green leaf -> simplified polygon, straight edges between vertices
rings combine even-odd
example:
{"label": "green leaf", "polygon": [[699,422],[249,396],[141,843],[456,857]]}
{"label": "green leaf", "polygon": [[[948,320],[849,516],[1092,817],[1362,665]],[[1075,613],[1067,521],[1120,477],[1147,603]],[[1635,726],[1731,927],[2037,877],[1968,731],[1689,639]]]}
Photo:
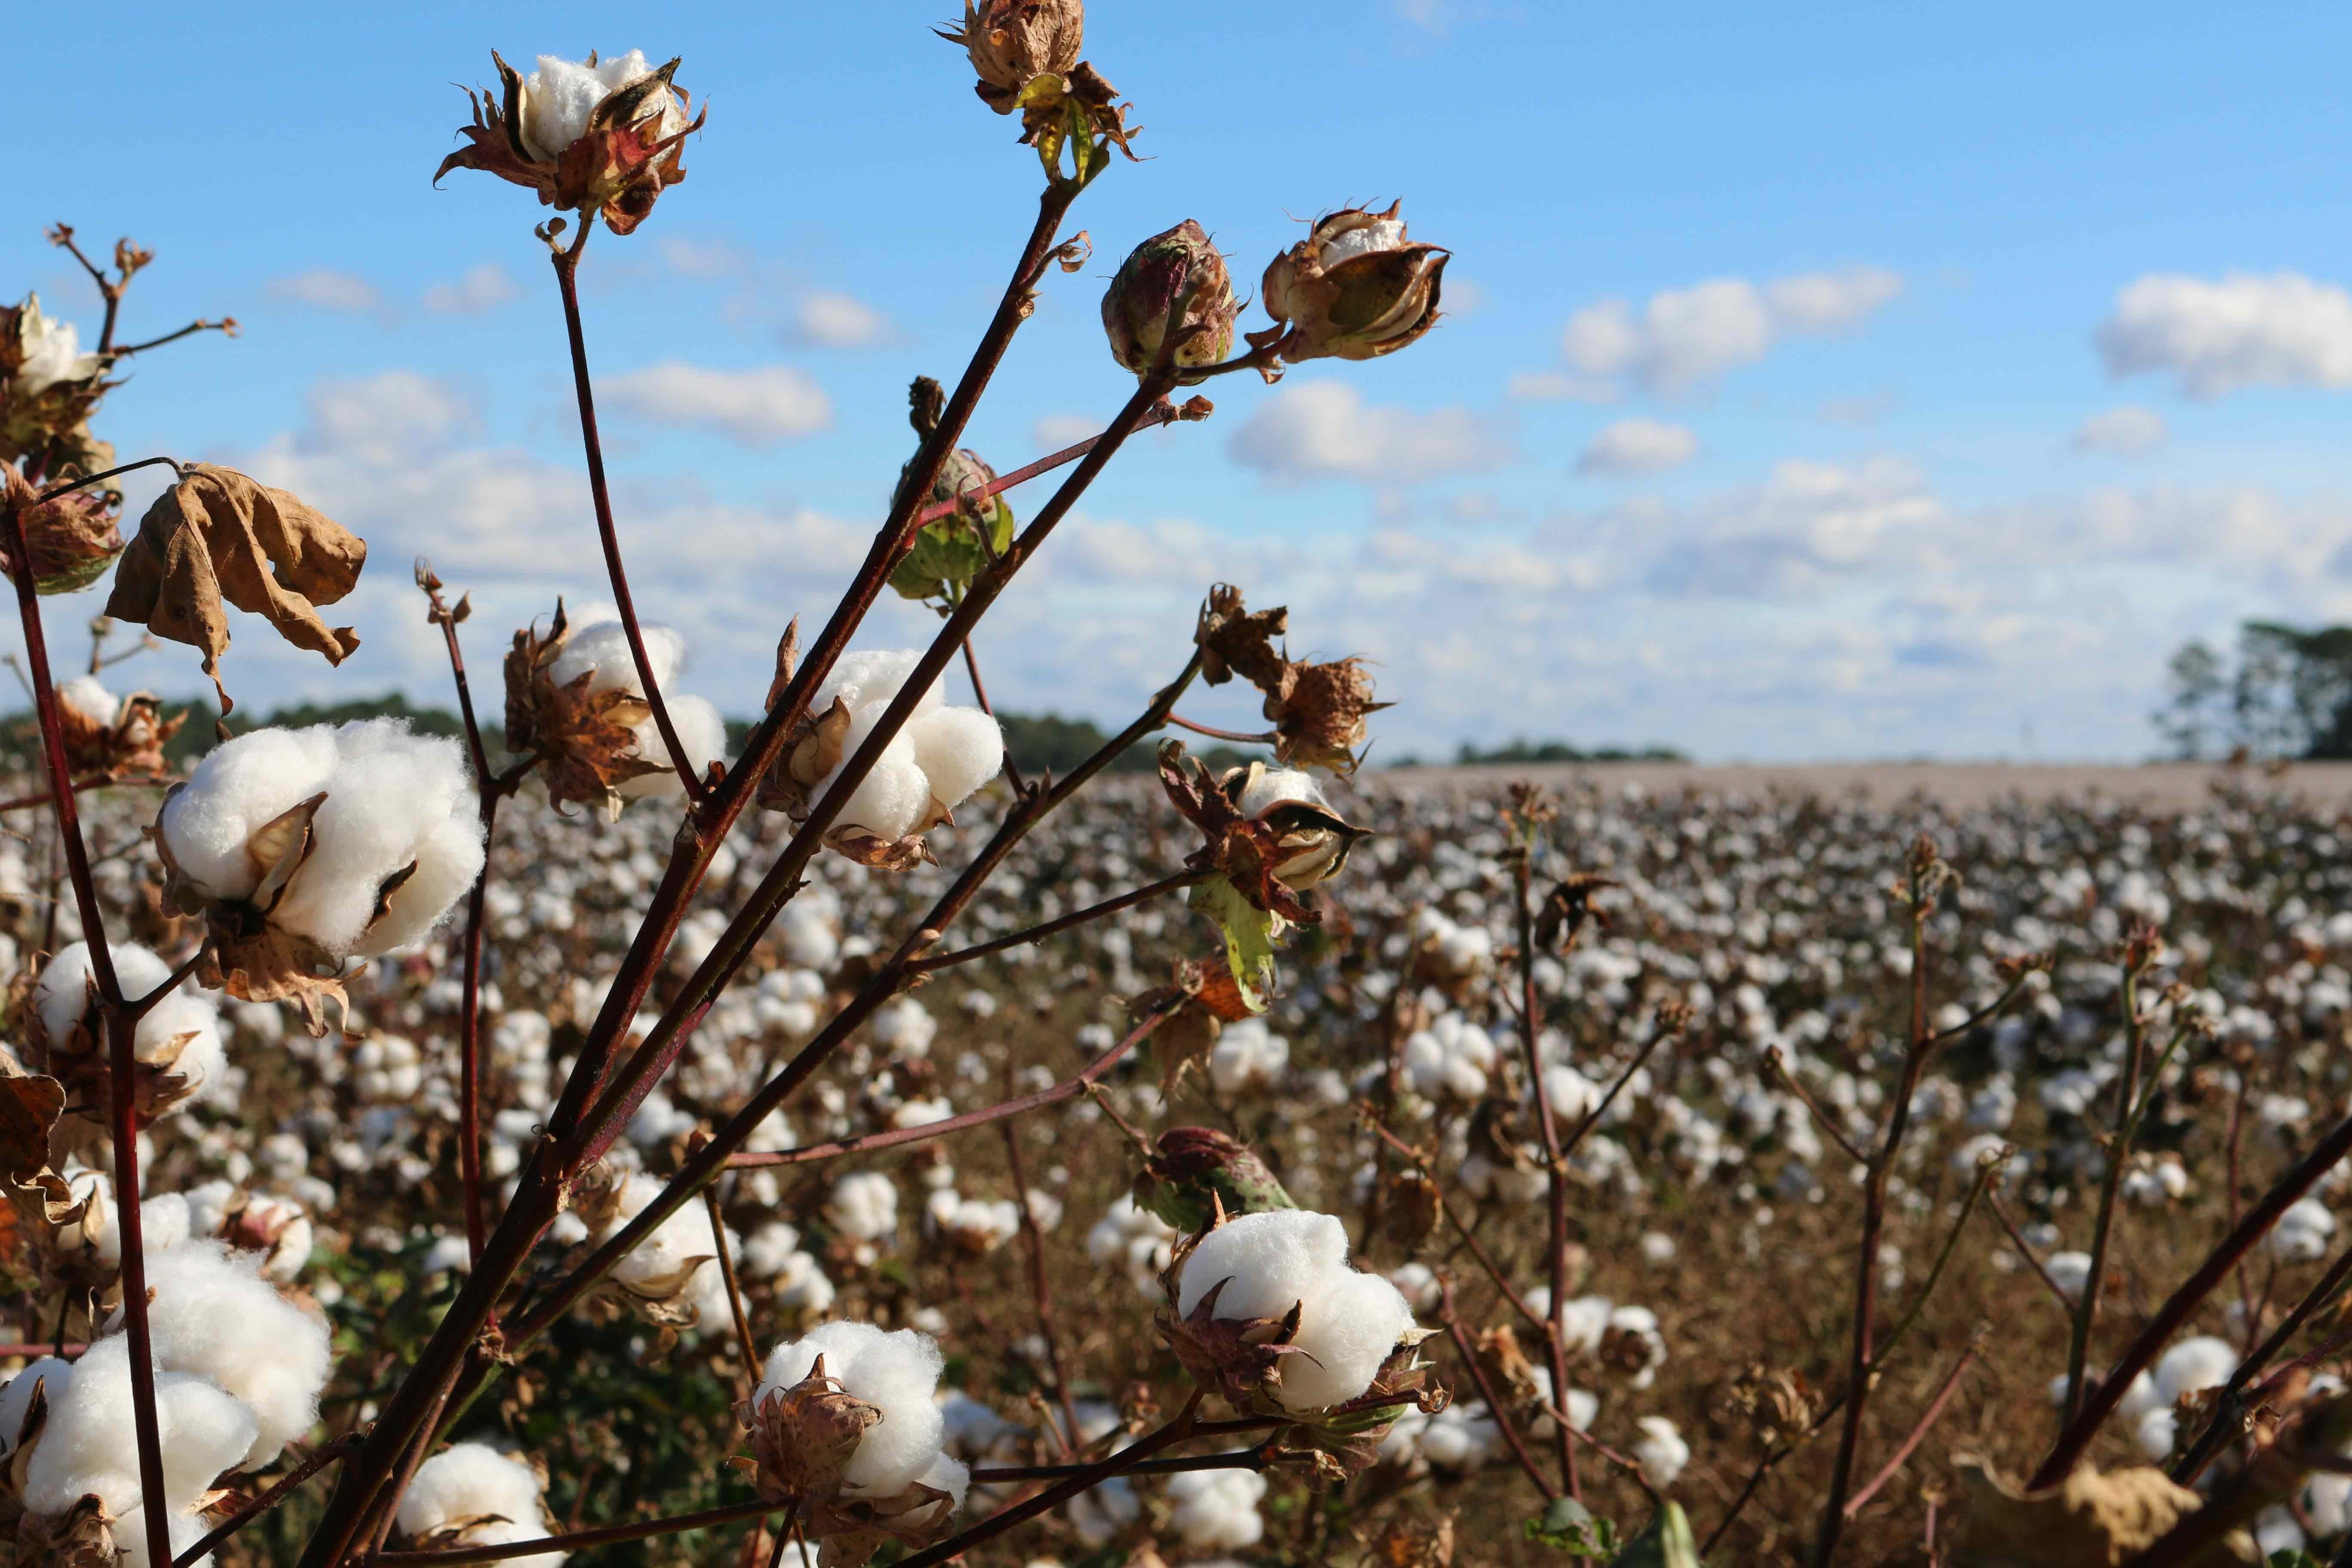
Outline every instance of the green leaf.
{"label": "green leaf", "polygon": [[1213,878],[1193,887],[1189,901],[1192,908],[1214,919],[1223,930],[1227,960],[1244,1002],[1254,1014],[1265,1012],[1277,984],[1274,940],[1283,923],[1278,917],[1254,907],[1232,884],[1222,878]]}
{"label": "green leaf", "polygon": [[1524,1537],[1579,1558],[1599,1558],[1614,1554],[1619,1545],[1613,1523],[1596,1515],[1572,1498],[1564,1497],[1555,1500],[1542,1515],[1530,1518],[1524,1522]]}
{"label": "green leaf", "polygon": [[1695,1537],[1685,1513],[1676,1502],[1665,1501],[1643,1530],[1612,1563],[1610,1568],[1702,1568]]}

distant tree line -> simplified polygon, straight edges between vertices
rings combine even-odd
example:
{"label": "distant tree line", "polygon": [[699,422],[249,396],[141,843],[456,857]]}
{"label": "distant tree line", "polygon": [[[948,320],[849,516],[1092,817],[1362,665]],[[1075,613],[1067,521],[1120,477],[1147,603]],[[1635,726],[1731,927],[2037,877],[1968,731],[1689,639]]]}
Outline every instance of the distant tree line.
{"label": "distant tree line", "polygon": [[[1484,749],[1465,741],[1457,747],[1452,765],[1519,765],[1547,763],[1645,762],[1687,763],[1687,754],[1675,748],[1656,745],[1633,748],[1609,746],[1585,750],[1559,741],[1533,742],[1520,737],[1500,746]],[[1406,755],[1391,765],[1401,767],[1430,766],[1416,755]]]}
{"label": "distant tree line", "polygon": [[2151,717],[2173,755],[2186,760],[2240,753],[2259,758],[2321,760],[2352,758],[2352,626],[2338,626],[2305,630],[2273,622],[2249,621],[2241,626],[2234,659],[2201,640],[2191,640],[2176,650],[2168,666],[2168,701]]}

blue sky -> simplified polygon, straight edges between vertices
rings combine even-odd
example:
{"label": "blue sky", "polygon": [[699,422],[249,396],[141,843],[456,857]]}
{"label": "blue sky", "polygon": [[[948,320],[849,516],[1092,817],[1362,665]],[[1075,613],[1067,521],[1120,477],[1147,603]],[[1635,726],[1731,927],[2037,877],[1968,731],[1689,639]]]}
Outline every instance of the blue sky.
{"label": "blue sky", "polygon": [[[1118,721],[1181,662],[1198,595],[1218,577],[1293,609],[1293,648],[1379,661],[1387,754],[1528,736],[1674,743],[1706,758],[2142,755],[2168,649],[2251,616],[2352,617],[2352,459],[2342,434],[2352,350],[2344,7],[1599,7],[1426,0],[1094,8],[1086,52],[1133,102],[1149,162],[1114,168],[1079,204],[1095,261],[1049,283],[970,439],[1002,468],[1092,428],[1126,394],[1095,317],[1101,286],[1132,243],[1188,216],[1210,228],[1244,284],[1320,210],[1401,195],[1415,235],[1450,246],[1449,320],[1406,353],[1371,364],[1307,363],[1273,390],[1223,382],[1214,420],[1153,436],[1116,464],[980,641],[1000,701]],[[240,700],[444,687],[405,567],[420,548],[477,600],[476,661],[557,592],[593,598],[599,580],[554,296],[528,193],[464,171],[428,184],[489,58],[643,47],[712,106],[680,185],[635,237],[593,241],[583,285],[633,576],[697,648],[688,684],[738,713],[755,708],[783,616],[822,613],[866,538],[906,449],[905,381],[959,370],[1033,213],[1036,165],[974,96],[961,53],[928,36],[946,0],[856,7],[228,7],[121,6],[107,34],[60,37],[44,68],[104,91],[35,142],[0,248],[5,276],[96,330],[88,286],[39,230],[62,218],[100,246],[126,232],[160,252],[127,306],[134,337],[227,311],[246,327],[146,359],[100,423],[126,456],[159,451],[241,464],[302,492],[370,538],[376,563],[350,612],[366,644],[340,673],[239,626],[227,679]],[[174,694],[203,688],[176,649],[119,672]],[[929,617],[893,606],[869,640],[912,641]],[[1246,702],[1220,692],[1199,716],[1244,722]]]}

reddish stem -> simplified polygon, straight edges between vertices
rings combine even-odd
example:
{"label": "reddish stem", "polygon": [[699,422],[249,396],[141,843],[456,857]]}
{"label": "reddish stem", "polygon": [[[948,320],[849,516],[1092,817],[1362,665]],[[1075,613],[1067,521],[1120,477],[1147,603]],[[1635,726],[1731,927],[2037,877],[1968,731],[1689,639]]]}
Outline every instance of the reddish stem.
{"label": "reddish stem", "polygon": [[1177,727],[1212,738],[1244,744],[1272,744],[1278,737],[1275,731],[1245,732],[1223,729],[1195,722],[1180,715],[1171,714],[1170,722]]}
{"label": "reddish stem", "polygon": [[1896,1475],[1940,1416],[1958,1390],[1960,1379],[1979,1352],[1973,1344],[1959,1357],[1923,1415],[1877,1475],[1850,1497],[1844,1506],[1845,1516],[1851,1519]]}

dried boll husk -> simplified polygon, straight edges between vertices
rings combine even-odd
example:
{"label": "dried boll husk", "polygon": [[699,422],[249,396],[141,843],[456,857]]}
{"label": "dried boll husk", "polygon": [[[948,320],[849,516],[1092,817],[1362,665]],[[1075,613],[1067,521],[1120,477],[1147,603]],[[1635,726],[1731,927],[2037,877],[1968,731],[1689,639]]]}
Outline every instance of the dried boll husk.
{"label": "dried boll husk", "polygon": [[1101,314],[1112,355],[1122,367],[1140,376],[1158,369],[1165,350],[1171,369],[1194,369],[1223,361],[1230,351],[1238,309],[1226,263],[1198,222],[1189,219],[1138,245],[1122,264],[1102,300]]}
{"label": "dried boll husk", "polygon": [[78,592],[91,585],[110,568],[125,548],[118,522],[121,495],[103,485],[86,486],[46,500],[13,465],[0,464],[0,506],[15,511],[26,538],[26,549],[37,592],[44,595]]}
{"label": "dried boll husk", "polygon": [[536,191],[541,205],[601,217],[614,234],[629,234],[647,217],[663,191],[683,180],[683,139],[702,128],[708,109],[688,124],[688,95],[671,81],[679,59],[650,68],[641,52],[634,50],[602,63],[593,52],[582,63],[544,56],[528,80],[493,50],[501,90],[467,93],[473,121],[458,129],[469,144],[447,155],[435,174],[436,182],[457,167],[478,170]]}
{"label": "dried boll husk", "polygon": [[974,90],[996,113],[1009,114],[1016,108],[1023,89],[1039,75],[1066,75],[1079,64],[1084,27],[1084,0],[966,0],[964,18],[960,26],[937,29],[940,36],[964,47],[978,78]]}
{"label": "dried boll husk", "polygon": [[1436,324],[1443,271],[1450,254],[1441,247],[1409,240],[1398,202],[1383,212],[1348,208],[1319,219],[1307,237],[1276,258],[1266,269],[1262,285],[1263,302],[1278,325],[1248,335],[1253,345],[1273,344],[1279,358],[1293,363],[1323,356],[1361,361],[1388,354],[1416,341]]}

